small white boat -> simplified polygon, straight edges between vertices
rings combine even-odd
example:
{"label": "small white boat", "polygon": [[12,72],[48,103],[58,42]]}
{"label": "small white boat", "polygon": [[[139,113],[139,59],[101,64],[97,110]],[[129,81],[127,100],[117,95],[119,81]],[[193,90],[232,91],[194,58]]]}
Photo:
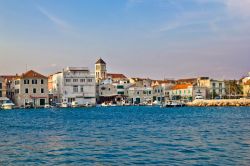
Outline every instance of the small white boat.
{"label": "small white boat", "polygon": [[178,101],[168,101],[162,106],[165,107],[183,107],[186,105],[182,102]]}
{"label": "small white boat", "polygon": [[63,108],[67,108],[68,107],[68,103],[67,102],[63,102],[63,104],[62,102],[60,107]]}
{"label": "small white boat", "polygon": [[9,100],[10,101],[6,101],[6,102],[2,104],[1,108],[5,110],[9,110],[14,108],[13,107],[16,105],[14,104]]}
{"label": "small white boat", "polygon": [[45,103],[44,108],[52,108],[54,107],[48,104],[46,104]]}
{"label": "small white boat", "polygon": [[73,101],[71,104],[72,105],[70,106],[74,108],[79,107],[79,105],[77,101]]}
{"label": "small white boat", "polygon": [[4,110],[9,109],[13,109],[13,108],[15,105],[9,98],[5,97],[0,97],[0,103],[1,109],[6,109]]}

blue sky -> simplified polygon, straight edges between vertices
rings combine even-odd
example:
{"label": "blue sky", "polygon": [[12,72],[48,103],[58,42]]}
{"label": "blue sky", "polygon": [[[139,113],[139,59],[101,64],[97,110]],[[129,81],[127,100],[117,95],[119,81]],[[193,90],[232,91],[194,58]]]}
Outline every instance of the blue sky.
{"label": "blue sky", "polygon": [[239,78],[250,71],[250,0],[124,0],[18,0],[0,0],[0,74],[11,74],[24,72],[27,64],[28,69],[34,69],[45,74],[53,73],[67,66],[87,66],[93,71],[95,62],[100,56],[107,62],[109,72],[122,73],[131,76],[158,78],[177,78],[201,76],[208,76],[218,78]]}

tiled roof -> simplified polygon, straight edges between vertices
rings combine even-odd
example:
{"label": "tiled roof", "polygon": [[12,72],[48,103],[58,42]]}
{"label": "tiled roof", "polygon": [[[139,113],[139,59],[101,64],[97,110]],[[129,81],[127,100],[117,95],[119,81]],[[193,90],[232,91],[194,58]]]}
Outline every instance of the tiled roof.
{"label": "tiled roof", "polygon": [[3,78],[9,80],[14,79],[18,76],[14,75],[1,75],[0,78]]}
{"label": "tiled roof", "polygon": [[172,90],[184,89],[188,89],[187,88],[193,85],[191,84],[178,84],[174,86],[173,85]]}
{"label": "tiled roof", "polygon": [[47,78],[47,77],[43,75],[32,70],[28,71],[27,72],[22,74],[20,77],[21,78]]}
{"label": "tiled roof", "polygon": [[121,74],[107,73],[108,78],[109,77],[112,77],[113,79],[117,78],[115,79],[119,78],[126,79],[127,77],[125,75]]}
{"label": "tiled roof", "polygon": [[106,64],[105,61],[104,62],[101,58],[95,63],[98,64]]}

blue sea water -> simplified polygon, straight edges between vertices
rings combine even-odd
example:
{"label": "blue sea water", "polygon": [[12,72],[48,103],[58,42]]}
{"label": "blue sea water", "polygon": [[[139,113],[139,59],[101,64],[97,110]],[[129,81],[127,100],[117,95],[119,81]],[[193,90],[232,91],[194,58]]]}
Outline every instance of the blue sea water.
{"label": "blue sea water", "polygon": [[178,108],[136,107],[101,107],[99,108],[54,109],[14,110],[4,111],[0,111],[0,165],[112,165],[250,165],[250,107],[224,107],[196,108],[192,107]]}

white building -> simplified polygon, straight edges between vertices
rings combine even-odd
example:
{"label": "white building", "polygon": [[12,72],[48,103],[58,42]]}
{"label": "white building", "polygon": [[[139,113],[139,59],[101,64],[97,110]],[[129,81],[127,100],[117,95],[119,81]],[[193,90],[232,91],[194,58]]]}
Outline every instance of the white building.
{"label": "white building", "polygon": [[95,92],[96,94],[95,83],[95,75],[90,73],[89,69],[85,67],[68,67],[64,69],[62,70],[64,71],[52,75],[52,92],[55,104],[56,103],[67,103],[70,105],[73,101],[77,101],[79,105],[92,104],[92,105],[96,104],[96,97]]}

